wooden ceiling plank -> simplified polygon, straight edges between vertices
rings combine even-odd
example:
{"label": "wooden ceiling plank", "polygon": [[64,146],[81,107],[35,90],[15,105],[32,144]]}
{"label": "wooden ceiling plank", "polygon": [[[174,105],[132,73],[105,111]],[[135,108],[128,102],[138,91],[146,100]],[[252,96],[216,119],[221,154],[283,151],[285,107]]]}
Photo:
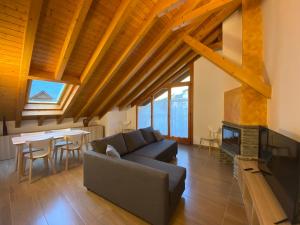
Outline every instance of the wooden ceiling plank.
{"label": "wooden ceiling plank", "polygon": [[28,75],[27,79],[36,80],[41,80],[53,82],[58,82],[70,84],[76,85],[80,85],[80,80],[74,76],[73,76],[70,74],[65,74],[61,80],[56,80],[54,76],[53,77],[53,73],[39,70],[31,68],[30,70],[30,74]]}
{"label": "wooden ceiling plank", "polygon": [[[142,97],[131,104],[135,105],[133,104],[138,104],[148,98],[152,95],[160,90],[166,83],[171,82],[173,81],[171,80],[178,78],[183,72],[184,74],[184,69],[189,70],[189,65],[195,61],[198,57],[194,57],[191,61],[186,64],[182,69],[177,72],[171,71],[169,73],[169,71],[165,74],[161,75],[158,81],[151,85],[141,96]],[[206,39],[206,41],[213,42],[211,37],[213,37],[217,35],[218,34],[219,30],[215,30],[218,31],[218,32],[213,32],[213,33],[210,37]],[[217,48],[216,50],[215,48],[215,43],[211,43],[213,44],[209,44],[209,47],[215,51],[219,49],[219,45],[216,46]]]}
{"label": "wooden ceiling plank", "polygon": [[[199,32],[198,30],[197,37],[201,40],[202,40],[221,24],[225,19],[238,9],[241,4],[242,3],[237,1],[222,10],[218,13],[203,26],[201,28]],[[123,95],[117,102],[116,105],[123,107],[124,107],[124,104],[128,104],[128,99],[132,92],[132,91],[136,90],[137,86],[142,83],[137,82],[137,85],[136,85],[131,89],[126,91],[127,95]],[[142,74],[144,75],[140,76],[142,81],[149,75]],[[155,61],[156,66],[159,66],[161,62],[158,59],[156,63]],[[150,66],[155,67],[155,64]],[[152,62],[149,63],[152,64]],[[157,59],[159,58],[158,56]]]}
{"label": "wooden ceiling plank", "polygon": [[138,1],[136,0],[124,0],[119,7],[111,22],[96,48],[92,56],[80,77],[81,85],[74,97],[68,106],[65,110],[63,115],[56,122],[61,123],[64,118],[66,113],[69,112],[70,108],[74,105],[77,98],[88,82],[96,68],[99,64],[110,47],[113,41],[122,27],[129,15],[132,9]]}
{"label": "wooden ceiling plank", "polygon": [[[150,48],[126,76],[118,85],[114,90],[112,94],[105,98],[105,102],[107,102],[114,97],[144,64],[158,49],[161,45],[165,42],[172,32],[171,27],[172,29],[173,20],[171,23],[164,31],[160,36],[160,37]],[[124,60],[122,56],[119,61],[116,64],[116,65],[111,71],[108,76],[108,80],[104,80],[103,85],[99,85],[99,87],[96,91],[95,94],[76,117],[75,116],[75,121],[79,119],[82,114],[89,108],[92,103],[98,96],[103,90],[112,78],[114,74],[118,71]],[[159,4],[152,15],[156,19],[158,14],[168,5],[164,2]],[[193,1],[185,6],[182,13],[183,13],[192,9],[198,4],[198,1]],[[89,119],[98,114],[98,112],[105,106],[104,102],[101,102],[101,105],[87,118]],[[180,45],[182,41],[180,40],[173,46],[173,50]],[[180,14],[176,17],[179,17],[183,14]],[[144,26],[142,30],[148,27]],[[130,55],[127,53],[126,57]],[[133,46],[133,50],[134,48],[136,46]]]}
{"label": "wooden ceiling plank", "polygon": [[174,23],[173,30],[177,30],[193,23],[197,22],[198,19],[204,16],[206,16],[215,12],[216,12],[232,3],[237,0],[214,0],[190,12],[189,12],[176,20]]}
{"label": "wooden ceiling plank", "polygon": [[25,28],[22,51],[20,67],[19,75],[18,90],[16,109],[16,122],[15,126],[20,128],[22,117],[22,111],[24,107],[25,103],[27,83],[27,77],[29,73],[33,49],[34,44],[39,21],[40,14],[43,2],[43,0],[31,0],[28,13],[28,16]]}
{"label": "wooden ceiling plank", "polygon": [[[158,14],[162,11],[174,4],[175,1],[165,1],[155,6],[153,11],[149,14],[147,21],[143,25],[141,29],[136,36],[129,46],[128,46],[119,59],[108,73],[103,80],[98,86],[93,94],[85,105],[75,117],[73,121],[78,121],[79,119],[86,111],[91,105],[98,97],[114,76],[136,47],[145,36],[153,25],[154,25],[158,18]],[[164,33],[160,35],[159,39],[154,45],[151,49],[156,49],[168,38],[171,33],[170,29],[166,29]],[[98,108],[88,118],[88,120],[97,114]]]}
{"label": "wooden ceiling plank", "polygon": [[68,61],[74,47],[77,39],[79,35],[81,29],[83,25],[88,12],[93,0],[81,0],[78,5],[77,9],[70,24],[70,26],[65,39],[59,58],[54,74],[55,79],[57,80],[61,80],[66,67]]}
{"label": "wooden ceiling plank", "polygon": [[216,53],[211,49],[200,42],[196,39],[186,34],[183,39],[194,51],[203,56],[220,68],[226,72],[231,76],[240,82],[249,86],[260,93],[267,98],[271,98],[271,87],[267,84],[249,69],[250,68],[245,68]]}
{"label": "wooden ceiling plank", "polygon": [[[177,58],[171,57],[165,62],[161,68],[150,76],[145,80],[144,81],[140,87],[133,92],[132,96],[135,96],[132,98],[130,98],[130,102],[125,105],[128,105],[135,101],[143,96],[145,91],[146,91],[158,80],[160,76],[166,73],[175,72],[179,70],[186,64],[196,56],[189,48],[184,48],[181,52],[185,54],[179,54]],[[122,109],[125,106],[121,106]]]}

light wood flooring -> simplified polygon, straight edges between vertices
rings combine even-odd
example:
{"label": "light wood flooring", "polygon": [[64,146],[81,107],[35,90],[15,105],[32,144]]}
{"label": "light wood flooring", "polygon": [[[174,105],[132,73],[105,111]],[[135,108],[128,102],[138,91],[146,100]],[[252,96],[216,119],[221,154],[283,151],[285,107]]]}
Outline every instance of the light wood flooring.
{"label": "light wood flooring", "polygon": [[[21,183],[17,183],[16,175],[13,171],[13,160],[0,161],[0,225],[80,225],[84,224],[99,225],[124,225],[147,224],[142,220],[96,195],[86,190],[82,183],[82,177],[83,173],[82,166],[73,161],[73,168],[68,171],[64,171],[62,166],[55,175],[52,175],[45,170],[42,162],[35,165],[34,172],[34,179],[41,177],[31,184],[26,181]],[[177,164],[187,169],[186,189],[176,211],[172,219],[171,224],[178,225],[188,224],[211,225],[247,225],[246,217],[239,189],[236,181],[232,175],[232,165],[220,162],[217,151],[214,151],[209,155],[208,150],[190,146],[180,145],[176,163]]]}

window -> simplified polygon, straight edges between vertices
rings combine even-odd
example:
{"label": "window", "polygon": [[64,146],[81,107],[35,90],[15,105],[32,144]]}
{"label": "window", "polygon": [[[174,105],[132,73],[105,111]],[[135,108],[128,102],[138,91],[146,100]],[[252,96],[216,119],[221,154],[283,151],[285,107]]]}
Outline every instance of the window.
{"label": "window", "polygon": [[171,129],[170,127],[171,137],[188,138],[189,133],[188,132],[189,122],[188,124],[189,115],[188,117],[189,109],[189,87],[187,86],[183,86],[181,87],[175,87],[171,88],[171,94],[170,119],[170,123]]}
{"label": "window", "polygon": [[29,96],[28,101],[30,103],[53,103],[58,104],[61,98],[66,85],[62,83],[44,81],[34,80],[32,80],[30,88]]}
{"label": "window", "polygon": [[148,101],[143,104],[144,105],[138,106],[138,128],[143,128],[150,127],[151,125],[151,101]]}
{"label": "window", "polygon": [[181,143],[187,144],[192,142],[192,131],[190,130],[192,127],[192,104],[190,104],[192,101],[192,76],[188,71],[178,76],[170,79],[168,83],[163,84],[161,89],[153,93],[147,102],[137,107],[137,127],[142,128],[147,127],[152,125],[153,129],[158,130],[168,138],[173,139]]}
{"label": "window", "polygon": [[183,78],[180,82],[190,82],[190,76],[186,76],[188,77]]}
{"label": "window", "polygon": [[154,98],[153,103],[153,126],[155,130],[159,130],[163,135],[168,135],[168,90],[164,90],[163,92],[156,95],[158,96]]}

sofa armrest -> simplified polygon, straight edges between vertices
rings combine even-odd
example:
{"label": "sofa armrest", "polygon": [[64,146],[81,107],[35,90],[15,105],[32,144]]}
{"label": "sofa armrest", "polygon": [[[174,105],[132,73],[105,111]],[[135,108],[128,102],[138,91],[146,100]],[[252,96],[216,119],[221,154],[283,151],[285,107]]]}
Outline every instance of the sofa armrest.
{"label": "sofa armrest", "polygon": [[168,173],[136,163],[122,159],[116,159],[108,157],[104,154],[88,151],[84,155],[84,184],[87,188],[123,208],[144,219],[153,224],[162,225],[168,223],[169,213],[169,208]]}

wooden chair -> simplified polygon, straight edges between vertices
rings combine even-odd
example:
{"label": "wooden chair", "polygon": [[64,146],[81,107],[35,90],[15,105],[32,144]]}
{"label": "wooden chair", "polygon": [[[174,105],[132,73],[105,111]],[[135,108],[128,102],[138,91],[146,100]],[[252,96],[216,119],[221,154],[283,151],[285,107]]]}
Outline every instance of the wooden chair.
{"label": "wooden chair", "polygon": [[[43,139],[31,141],[26,142],[27,146],[28,144],[29,153],[24,154],[25,163],[24,163],[26,166],[26,161],[28,158],[29,162],[29,181],[31,184],[32,178],[32,176],[33,162],[38,159],[44,159],[45,168],[46,166],[48,169],[48,162],[50,162],[52,170],[53,173],[57,172],[55,170],[54,164],[52,160],[51,154],[53,145],[53,138],[49,138],[47,139]],[[33,149],[41,149],[38,151],[33,151]]]}
{"label": "wooden chair", "polygon": [[[57,159],[58,150],[62,147],[66,145],[66,140],[65,142],[64,138],[60,138],[62,139],[58,139],[54,140],[53,155],[55,162]],[[59,132],[64,132],[71,131],[71,128],[67,128],[65,129],[61,129],[48,131],[48,133]]]}
{"label": "wooden chair", "polygon": [[69,153],[71,152],[73,153],[73,157],[75,157],[75,153],[73,152],[77,151],[78,155],[78,159],[79,161],[81,157],[80,157],[82,149],[83,143],[83,135],[81,134],[77,134],[79,135],[71,135],[65,136],[64,140],[66,141],[66,145],[60,148],[61,149],[60,160],[61,161],[63,156],[63,152],[66,151],[66,155],[65,170],[68,170],[69,164]]}
{"label": "wooden chair", "polygon": [[[22,133],[19,135],[24,137],[25,136],[42,135],[46,133],[42,131],[43,132],[38,132],[26,133]],[[28,146],[24,146],[26,147],[23,147],[22,156],[24,159],[24,155],[28,153],[29,153],[29,149]],[[15,158],[16,156],[15,164],[16,162],[15,168],[17,171],[17,167],[18,161],[19,160],[17,152],[16,151],[16,155]],[[41,150],[39,149],[32,149],[33,152]],[[22,169],[24,169],[23,167]]]}

